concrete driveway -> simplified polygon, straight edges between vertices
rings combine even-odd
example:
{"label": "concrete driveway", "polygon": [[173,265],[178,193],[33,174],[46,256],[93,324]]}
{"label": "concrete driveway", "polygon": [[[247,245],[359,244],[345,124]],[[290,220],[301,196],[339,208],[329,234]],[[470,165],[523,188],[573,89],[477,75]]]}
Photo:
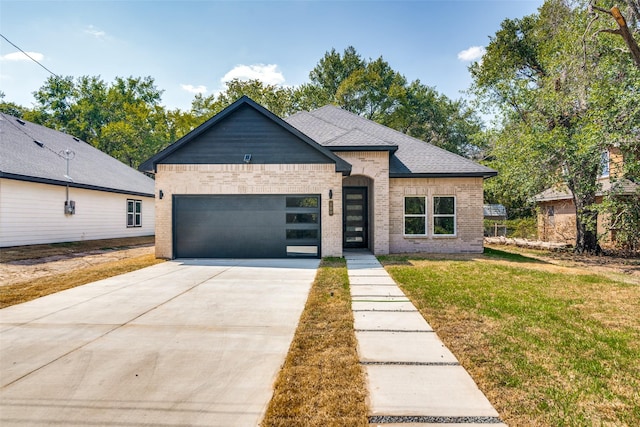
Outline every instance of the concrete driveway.
{"label": "concrete driveway", "polygon": [[272,394],[272,386],[288,350],[318,265],[318,260],[295,259],[291,260],[181,260],[168,262],[44,297],[37,300],[0,310],[0,425],[13,425],[222,426],[250,426],[260,422]]}

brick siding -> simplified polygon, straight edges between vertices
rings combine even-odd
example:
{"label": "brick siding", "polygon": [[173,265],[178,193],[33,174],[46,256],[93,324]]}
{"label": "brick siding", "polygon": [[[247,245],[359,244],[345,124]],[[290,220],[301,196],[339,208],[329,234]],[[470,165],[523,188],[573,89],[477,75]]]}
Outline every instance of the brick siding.
{"label": "brick siding", "polygon": [[[389,249],[391,253],[414,253],[418,252],[433,253],[481,253],[483,249],[483,178],[391,178],[390,183],[390,220]],[[434,236],[432,231],[433,219],[433,196],[456,196],[456,237]],[[425,196],[427,201],[427,236],[411,237],[404,235],[404,196]]]}
{"label": "brick siding", "polygon": [[[156,198],[156,256],[160,258],[173,258],[172,217],[172,195],[201,194],[318,194],[322,196],[321,218],[322,238],[322,256],[342,256],[342,175],[335,172],[335,165],[329,164],[241,164],[167,165],[159,164],[156,176],[156,195],[163,190],[163,199]],[[334,214],[329,216],[329,190],[333,190]]]}

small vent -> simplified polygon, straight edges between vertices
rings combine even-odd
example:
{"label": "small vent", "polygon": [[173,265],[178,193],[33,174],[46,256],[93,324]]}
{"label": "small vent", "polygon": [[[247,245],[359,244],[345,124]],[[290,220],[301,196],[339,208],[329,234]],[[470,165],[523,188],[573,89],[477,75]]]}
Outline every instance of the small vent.
{"label": "small vent", "polygon": [[26,122],[20,119],[16,119],[16,121],[20,124],[24,126],[26,123]]}
{"label": "small vent", "polygon": [[81,141],[76,137],[73,137],[73,140],[77,142]]}
{"label": "small vent", "polygon": [[39,146],[39,147],[44,148],[44,143],[40,142],[41,141],[34,140],[33,142]]}

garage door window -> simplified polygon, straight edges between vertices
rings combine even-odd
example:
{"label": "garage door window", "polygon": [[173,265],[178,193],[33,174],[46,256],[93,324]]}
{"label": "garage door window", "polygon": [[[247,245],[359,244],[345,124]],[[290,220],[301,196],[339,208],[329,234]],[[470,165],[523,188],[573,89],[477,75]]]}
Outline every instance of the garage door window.
{"label": "garage door window", "polygon": [[309,196],[307,197],[292,196],[286,198],[286,208],[312,208],[317,209],[319,205],[318,197]]}
{"label": "garage door window", "polygon": [[319,251],[318,247],[320,230],[319,225],[319,197],[315,196],[286,196],[286,231],[285,231],[287,246],[287,256],[317,256]]}

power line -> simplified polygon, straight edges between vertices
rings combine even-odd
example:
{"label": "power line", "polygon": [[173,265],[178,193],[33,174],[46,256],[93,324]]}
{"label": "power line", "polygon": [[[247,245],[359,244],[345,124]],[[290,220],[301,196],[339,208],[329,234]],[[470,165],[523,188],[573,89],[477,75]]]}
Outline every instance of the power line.
{"label": "power line", "polygon": [[55,73],[50,70],[38,61],[35,59],[22,49],[8,39],[2,34],[0,32],[0,37],[1,37],[21,52],[30,59],[36,63],[51,74],[56,77],[59,78],[59,76]]}

